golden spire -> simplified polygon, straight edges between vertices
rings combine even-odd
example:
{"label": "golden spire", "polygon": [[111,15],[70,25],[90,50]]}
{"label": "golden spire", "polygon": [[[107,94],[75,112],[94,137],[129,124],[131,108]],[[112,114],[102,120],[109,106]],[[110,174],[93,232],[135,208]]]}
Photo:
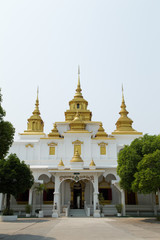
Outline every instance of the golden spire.
{"label": "golden spire", "polygon": [[78,65],[78,82],[76,92],[73,99],[69,102],[69,111],[68,109],[65,113],[65,121],[71,122],[74,118],[77,111],[77,110],[79,111],[80,117],[83,121],[91,121],[92,113],[93,112],[89,112],[91,111],[87,109],[88,103],[83,97],[81,91],[82,91],[80,83],[80,68]]}
{"label": "golden spire", "polygon": [[35,108],[33,112],[32,111],[33,115],[28,119],[27,130],[23,132],[26,132],[26,134],[44,134],[43,131],[44,123],[40,116],[39,105],[39,100],[38,96],[39,92],[39,88],[37,86],[37,96],[35,106]]}
{"label": "golden spire", "polygon": [[93,158],[89,166],[91,167],[96,166],[93,160]]}
{"label": "golden spire", "polygon": [[61,159],[58,165],[60,167],[64,167],[64,163],[63,163],[62,159]]}
{"label": "golden spire", "polygon": [[55,138],[59,138],[60,136],[60,135],[58,131],[56,123],[54,123],[54,127],[48,135],[50,137]]}
{"label": "golden spire", "polygon": [[79,154],[78,150],[77,149],[71,161],[69,162],[83,162],[83,161]]}
{"label": "golden spire", "polygon": [[83,98],[81,91],[82,91],[80,84],[80,67],[78,64],[78,82],[76,92],[75,94],[75,98]]}
{"label": "golden spire", "polygon": [[133,121],[126,115],[128,115],[128,111],[126,110],[126,106],[124,98],[124,94],[123,85],[122,86],[122,98],[121,109],[119,113],[120,115],[120,117],[116,123],[116,130],[111,134],[143,134],[139,132],[138,132],[132,128],[132,125]]}
{"label": "golden spire", "polygon": [[33,114],[38,115],[40,115],[39,106],[39,97],[38,99],[39,91],[39,87],[37,87],[37,97],[35,105],[35,111],[34,109]]}
{"label": "golden spire", "polygon": [[103,127],[102,123],[100,123],[98,131],[95,136],[95,138],[104,138],[108,137],[108,135],[105,131]]}

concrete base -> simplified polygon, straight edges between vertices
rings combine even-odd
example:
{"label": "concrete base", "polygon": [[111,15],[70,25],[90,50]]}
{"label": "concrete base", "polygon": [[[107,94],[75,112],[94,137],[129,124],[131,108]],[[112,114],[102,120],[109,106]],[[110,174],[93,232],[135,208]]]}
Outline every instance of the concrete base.
{"label": "concrete base", "polygon": [[58,218],[58,210],[53,210],[52,217],[54,218]]}
{"label": "concrete base", "polygon": [[100,218],[100,210],[95,210],[93,216],[96,218]]}
{"label": "concrete base", "polygon": [[43,211],[39,211],[38,217],[41,218],[45,217],[44,216],[44,215]]}
{"label": "concrete base", "polygon": [[0,220],[1,222],[5,222],[16,221],[17,219],[17,215],[13,215],[9,216],[0,216]]}

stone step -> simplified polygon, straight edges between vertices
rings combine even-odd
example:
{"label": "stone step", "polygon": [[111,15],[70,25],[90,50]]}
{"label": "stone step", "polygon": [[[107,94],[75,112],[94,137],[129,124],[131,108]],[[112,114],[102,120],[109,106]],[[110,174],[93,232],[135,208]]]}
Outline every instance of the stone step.
{"label": "stone step", "polygon": [[70,217],[86,217],[86,214],[84,209],[70,209],[69,214]]}

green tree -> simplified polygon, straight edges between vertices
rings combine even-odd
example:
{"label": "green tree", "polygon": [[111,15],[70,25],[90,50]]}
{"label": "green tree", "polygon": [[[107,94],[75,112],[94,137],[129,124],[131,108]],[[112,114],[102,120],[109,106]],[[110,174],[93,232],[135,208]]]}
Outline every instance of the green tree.
{"label": "green tree", "polygon": [[2,100],[1,89],[0,91],[0,159],[3,159],[6,155],[7,154],[9,149],[13,142],[13,141],[15,130],[11,123],[7,121],[4,121],[4,118],[6,114],[3,108],[2,107],[1,102],[2,104]]}
{"label": "green tree", "polygon": [[[120,186],[124,189],[128,191],[140,192],[147,193],[155,192],[158,188],[156,183],[154,190],[152,184],[158,182],[160,171],[156,170],[156,166],[158,170],[158,168],[160,159],[159,157],[160,145],[160,135],[156,136],[156,135],[151,136],[146,134],[142,137],[134,140],[130,145],[131,146],[125,146],[124,149],[119,152],[118,157],[118,163],[117,172],[120,177]],[[151,181],[149,186],[149,183],[150,179]]]}
{"label": "green tree", "polygon": [[134,181],[134,175],[137,170],[137,165],[141,158],[137,153],[135,149],[130,146],[128,146],[126,145],[123,150],[120,151],[118,157],[118,163],[117,172],[120,177],[120,184],[121,188],[122,188],[128,191],[131,191],[132,182]]}
{"label": "green tree", "polygon": [[154,192],[152,193],[156,193],[159,188],[160,190],[160,150],[157,149],[155,152],[145,155],[142,160],[138,163],[137,170],[137,171],[134,176],[135,178],[135,179],[132,184],[132,190],[136,192],[145,193],[143,194]]}
{"label": "green tree", "polygon": [[32,173],[30,169],[24,162],[24,161],[21,162],[19,158],[15,155],[17,154],[11,154],[6,158],[8,159],[2,159],[0,162],[0,192],[6,194],[7,194],[6,203],[6,208],[9,213],[10,209],[10,197],[12,194],[15,198],[19,195],[18,194],[25,192],[28,189],[33,185],[34,179]]}

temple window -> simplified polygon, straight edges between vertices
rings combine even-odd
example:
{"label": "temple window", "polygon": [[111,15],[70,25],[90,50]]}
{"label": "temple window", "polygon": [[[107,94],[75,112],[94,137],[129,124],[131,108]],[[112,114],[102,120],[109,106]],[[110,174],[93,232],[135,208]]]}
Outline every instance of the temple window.
{"label": "temple window", "polygon": [[106,146],[105,145],[103,146],[104,145],[100,146],[100,154],[102,155],[106,155]]}
{"label": "temple window", "polygon": [[81,154],[81,145],[84,143],[78,140],[75,141],[71,143],[74,144],[74,155],[77,150],[80,156]]}
{"label": "temple window", "polygon": [[77,105],[77,109],[79,109],[80,108],[80,104],[78,103]]}
{"label": "temple window", "polygon": [[55,146],[57,146],[57,143],[51,142],[52,143],[48,143],[49,149],[49,155],[55,155]]}
{"label": "temple window", "polygon": [[55,155],[55,147],[50,147],[49,150],[49,155]]}
{"label": "temple window", "polygon": [[109,143],[102,142],[97,144],[100,146],[100,155],[106,155],[106,147],[108,144]]}
{"label": "temple window", "polygon": [[77,150],[80,156],[81,154],[81,145],[74,145],[74,155]]}

